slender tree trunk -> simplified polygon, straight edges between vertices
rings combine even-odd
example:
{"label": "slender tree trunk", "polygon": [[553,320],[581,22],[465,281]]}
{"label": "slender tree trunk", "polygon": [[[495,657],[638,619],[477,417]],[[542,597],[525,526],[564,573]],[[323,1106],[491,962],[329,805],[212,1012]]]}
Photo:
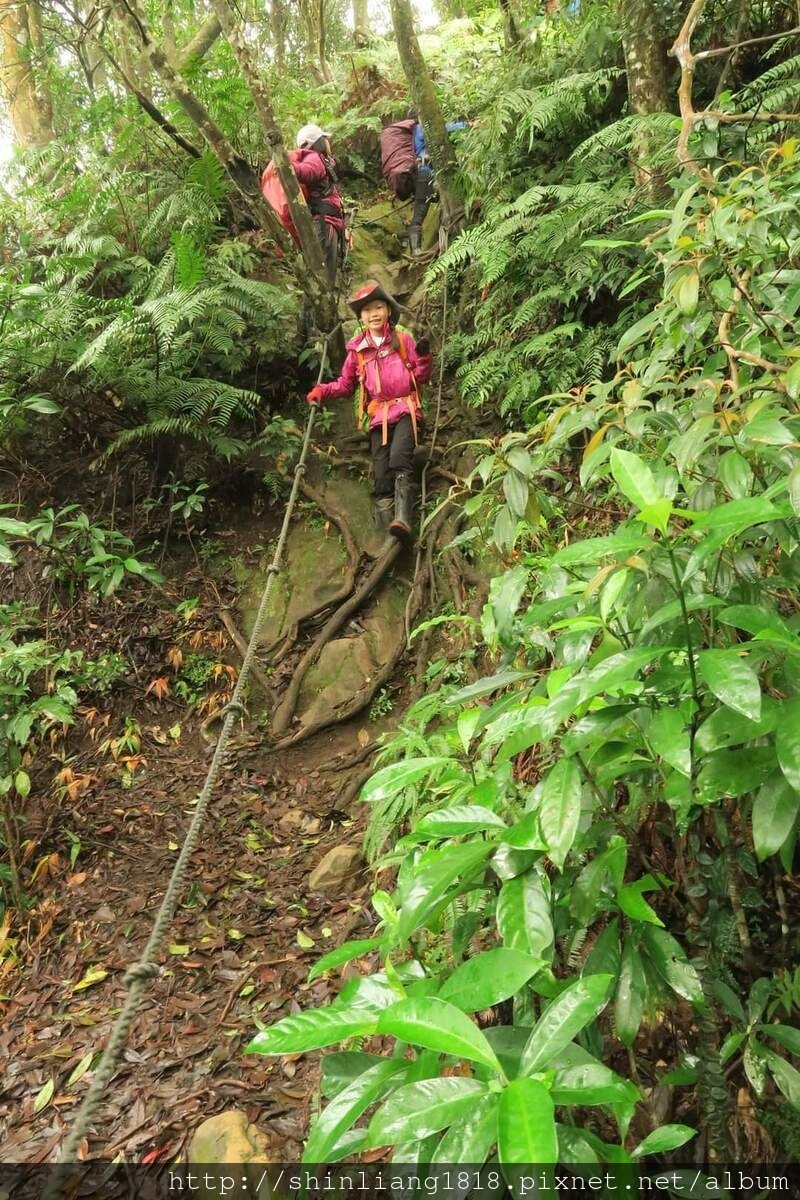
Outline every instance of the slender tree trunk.
{"label": "slender tree trunk", "polygon": [[331,328],[335,322],[335,304],[327,289],[322,251],[309,210],[303,198],[294,170],[288,157],[283,137],[276,118],[266,83],[258,69],[253,55],[245,39],[230,0],[212,0],[221,27],[233,50],[251,94],[282,185],[290,206],[292,218],[300,240],[302,254],[309,272],[316,280],[319,287],[318,304],[322,305],[326,327]]}
{"label": "slender tree trunk", "polygon": [[671,100],[668,85],[667,47],[656,6],[649,0],[619,0],[622,23],[622,37],[626,68],[630,109],[637,114],[646,114],[671,111]]}
{"label": "slender tree trunk", "polygon": [[352,0],[353,23],[354,33],[354,43],[357,48],[362,48],[369,44],[371,36],[368,7],[368,0]]}
{"label": "slender tree trunk", "polygon": [[454,184],[456,161],[453,146],[447,133],[444,119],[427,66],[421,52],[415,30],[410,0],[390,0],[393,25],[399,53],[411,96],[424,128],[434,166],[442,208],[446,224],[451,225],[462,212],[456,198]]}
{"label": "slender tree trunk", "polygon": [[297,254],[293,244],[274,212],[261,195],[259,177],[250,165],[240,156],[198,98],[188,87],[170,64],[164,51],[153,39],[136,0],[116,0],[122,15],[141,41],[146,58],[215,154],[244,199],[253,217],[270,231],[293,271],[300,287],[308,297],[322,328],[331,328],[333,323],[330,319],[333,298],[316,273],[310,271],[303,256]]}
{"label": "slender tree trunk", "polygon": [[504,39],[506,50],[520,44],[522,37],[519,26],[519,17],[514,0],[499,0],[500,8],[503,15]]}
{"label": "slender tree trunk", "polygon": [[286,46],[288,26],[288,17],[285,0],[271,0],[269,11],[271,39],[274,56],[275,68],[281,75],[284,71],[286,64]]}
{"label": "slender tree trunk", "polygon": [[7,107],[16,142],[23,146],[45,145],[53,139],[51,96],[44,71],[44,48],[41,33],[41,16],[37,0],[0,0],[0,96]]}
{"label": "slender tree trunk", "polygon": [[178,70],[182,70],[193,60],[201,59],[210,50],[221,34],[222,29],[217,16],[214,14],[207,19],[194,36],[181,51],[177,52],[175,62]]}

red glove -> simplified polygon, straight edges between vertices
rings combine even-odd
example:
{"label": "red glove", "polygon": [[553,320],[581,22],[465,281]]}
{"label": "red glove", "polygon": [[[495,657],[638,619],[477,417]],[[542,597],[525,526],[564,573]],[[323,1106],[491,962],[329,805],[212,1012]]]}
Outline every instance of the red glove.
{"label": "red glove", "polygon": [[320,405],[324,398],[324,392],[322,386],[318,384],[307,393],[306,400],[309,405]]}

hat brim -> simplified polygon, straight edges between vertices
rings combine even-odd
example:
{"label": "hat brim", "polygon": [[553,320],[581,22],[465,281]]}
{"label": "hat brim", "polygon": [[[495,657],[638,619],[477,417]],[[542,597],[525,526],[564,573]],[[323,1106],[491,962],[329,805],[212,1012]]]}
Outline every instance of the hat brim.
{"label": "hat brim", "polygon": [[375,300],[379,300],[387,304],[393,316],[395,323],[400,319],[400,307],[397,301],[388,293],[381,286],[377,286],[365,295],[349,299],[349,305],[358,318],[363,307],[367,304]]}

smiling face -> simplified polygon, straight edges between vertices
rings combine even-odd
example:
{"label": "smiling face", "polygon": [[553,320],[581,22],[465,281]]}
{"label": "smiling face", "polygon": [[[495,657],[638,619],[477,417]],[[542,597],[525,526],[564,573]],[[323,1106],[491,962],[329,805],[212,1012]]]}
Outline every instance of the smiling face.
{"label": "smiling face", "polygon": [[390,313],[389,306],[383,301],[375,299],[368,302],[361,308],[360,315],[362,322],[366,328],[372,332],[377,332],[383,329],[389,321]]}

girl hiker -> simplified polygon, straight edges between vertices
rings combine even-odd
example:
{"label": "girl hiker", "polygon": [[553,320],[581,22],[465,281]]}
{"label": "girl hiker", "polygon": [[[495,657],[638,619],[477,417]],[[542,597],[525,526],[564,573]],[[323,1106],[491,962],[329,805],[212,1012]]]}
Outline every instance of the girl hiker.
{"label": "girl hiker", "polygon": [[414,450],[422,423],[421,386],[431,375],[430,345],[427,337],[415,342],[410,333],[398,327],[399,305],[375,280],[367,280],[348,300],[362,324],[362,330],[347,343],[347,356],[338,380],[315,386],[307,395],[308,404],[317,404],[328,398],[344,398],[359,390],[358,421],[368,420],[378,524],[385,529],[393,505],[394,515],[387,528],[394,537],[410,540],[412,528]]}

